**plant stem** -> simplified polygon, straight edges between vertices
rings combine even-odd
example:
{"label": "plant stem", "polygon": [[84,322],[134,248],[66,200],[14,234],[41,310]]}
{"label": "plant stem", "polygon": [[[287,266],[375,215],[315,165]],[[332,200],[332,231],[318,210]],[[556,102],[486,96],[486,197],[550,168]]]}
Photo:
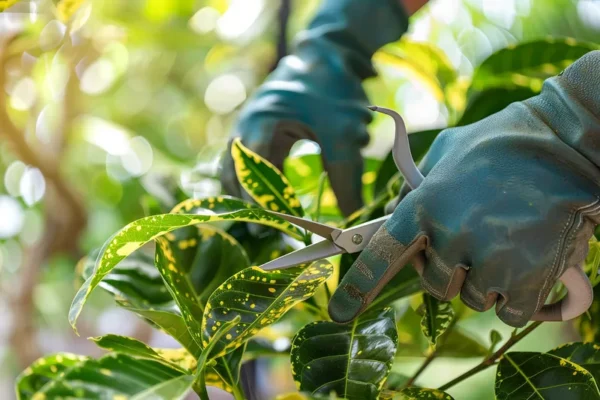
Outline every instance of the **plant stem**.
{"label": "plant stem", "polygon": [[233,395],[235,399],[236,400],[245,400],[245,397],[243,392],[241,388],[240,389],[239,381],[238,383],[232,386]]}
{"label": "plant stem", "polygon": [[321,214],[321,204],[324,187],[327,175],[327,171],[324,171],[320,176],[318,189],[316,201],[316,208],[314,220],[318,222],[320,218]]}
{"label": "plant stem", "polygon": [[530,325],[520,333],[513,336],[497,351],[470,370],[449,382],[439,387],[439,391],[444,391],[472,376],[486,369],[495,364],[497,360],[503,356],[508,350],[534,330],[542,324],[542,321],[536,321]]}
{"label": "plant stem", "polygon": [[425,370],[429,365],[436,357],[438,353],[434,350],[427,355],[427,356],[424,362],[411,378],[405,383],[404,387],[411,387],[418,378]]}

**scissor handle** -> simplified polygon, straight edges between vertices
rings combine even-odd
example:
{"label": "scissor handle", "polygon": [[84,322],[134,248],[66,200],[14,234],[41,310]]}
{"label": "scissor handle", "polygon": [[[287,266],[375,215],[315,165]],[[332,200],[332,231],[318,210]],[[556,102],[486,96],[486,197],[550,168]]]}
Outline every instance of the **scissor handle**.
{"label": "scissor handle", "polygon": [[422,182],[424,178],[414,161],[410,149],[408,136],[404,122],[401,116],[396,112],[390,109],[376,106],[370,106],[369,109],[391,116],[395,122],[395,139],[392,151],[393,158],[396,165],[404,177],[406,182],[410,187],[412,189],[416,189]]}
{"label": "scissor handle", "polygon": [[[586,312],[592,304],[593,298],[593,289],[588,277],[580,267],[574,266],[564,272],[560,279],[567,289],[567,295],[559,301],[552,304],[545,305],[533,315],[532,321],[564,321],[572,319]],[[369,109],[391,116],[395,122],[395,139],[392,151],[394,162],[404,177],[411,189],[416,189],[422,182],[424,178],[415,163],[411,154],[407,131],[402,117],[396,112],[387,108],[370,105]]]}

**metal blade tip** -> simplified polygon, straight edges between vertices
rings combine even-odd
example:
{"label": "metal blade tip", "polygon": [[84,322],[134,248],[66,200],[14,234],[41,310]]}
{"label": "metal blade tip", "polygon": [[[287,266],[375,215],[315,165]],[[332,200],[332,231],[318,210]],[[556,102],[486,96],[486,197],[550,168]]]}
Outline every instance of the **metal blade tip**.
{"label": "metal blade tip", "polygon": [[377,111],[378,109],[378,107],[376,106],[368,106],[369,109],[373,111]]}

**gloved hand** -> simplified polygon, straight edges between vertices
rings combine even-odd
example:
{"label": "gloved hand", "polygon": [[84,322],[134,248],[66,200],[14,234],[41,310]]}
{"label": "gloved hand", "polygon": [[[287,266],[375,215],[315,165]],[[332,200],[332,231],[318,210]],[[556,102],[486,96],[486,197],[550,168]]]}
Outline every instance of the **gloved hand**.
{"label": "gloved hand", "polygon": [[[408,22],[406,14],[401,8],[398,0],[325,0],[307,30],[300,35],[294,54],[284,58],[269,78],[254,94],[242,111],[233,136],[240,136],[245,145],[269,160],[277,167],[281,169],[292,145],[300,139],[309,139],[319,143],[323,160],[341,209],[344,214],[348,215],[362,206],[361,182],[363,167],[360,149],[368,143],[369,138],[366,128],[372,117],[367,109],[368,101],[361,84],[362,80],[375,75],[370,59],[376,50],[385,44],[396,40],[405,32]],[[224,189],[232,195],[240,196],[240,190],[230,152],[227,152],[221,176]]]}
{"label": "gloved hand", "polygon": [[[541,94],[525,101],[514,103],[502,111],[472,125],[445,130],[434,142],[420,168],[425,176],[423,183],[400,201],[392,216],[379,230],[344,278],[328,305],[331,318],[338,322],[350,321],[366,308],[387,282],[411,259],[420,273],[423,288],[439,300],[450,300],[460,292],[462,301],[475,310],[484,311],[496,304],[496,313],[506,324],[516,327],[524,326],[543,305],[554,283],[568,268],[580,268],[588,250],[588,241],[600,219],[600,50],[582,57],[559,75],[546,81]],[[558,319],[570,319],[575,315],[557,315]],[[571,273],[584,274],[579,270],[567,270]]]}

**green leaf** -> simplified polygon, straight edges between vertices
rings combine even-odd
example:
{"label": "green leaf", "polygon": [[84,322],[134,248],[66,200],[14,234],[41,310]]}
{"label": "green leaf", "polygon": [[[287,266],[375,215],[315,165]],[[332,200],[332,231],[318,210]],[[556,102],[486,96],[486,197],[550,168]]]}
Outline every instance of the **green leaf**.
{"label": "green leaf", "polygon": [[[69,311],[69,321],[76,332],[76,321],[89,295],[102,280],[123,259],[150,241],[179,228],[203,223],[232,220],[262,224],[279,229],[297,239],[303,239],[303,235],[300,230],[284,220],[259,208],[250,208],[222,214],[211,214],[207,212],[201,215],[175,214],[166,214],[143,218],[129,224],[107,241],[104,245],[92,276],[87,279],[77,293]],[[219,197],[214,201],[218,204]]]}
{"label": "green leaf", "polygon": [[384,387],[385,389],[393,391],[400,390],[410,379],[410,377],[393,371],[391,371],[388,377],[385,382]]}
{"label": "green leaf", "polygon": [[502,110],[514,102],[525,100],[539,93],[529,88],[492,88],[482,91],[477,91],[470,93],[467,106],[462,116],[456,126],[464,126],[479,121]]}
{"label": "green leaf", "polygon": [[378,312],[365,313],[351,324],[338,324],[331,322],[321,321],[308,324],[298,332],[293,341],[291,353],[292,373],[300,390],[320,394],[328,394],[333,391],[339,396],[350,400],[355,399],[365,400],[377,398],[380,388],[390,371],[398,343],[393,309],[387,308]]}
{"label": "green leaf", "polygon": [[183,320],[192,336],[198,345],[202,347],[201,326],[203,311],[198,301],[197,295],[185,270],[180,269],[181,265],[176,264],[177,260],[175,258],[168,239],[164,237],[160,237],[156,239],[155,261],[157,269],[159,270],[171,294],[178,306],[183,316]]}
{"label": "green leaf", "polygon": [[88,360],[88,357],[65,353],[60,353],[40,358],[33,363],[18,376],[16,382],[16,391],[19,399],[32,399],[36,393],[42,389],[45,385],[54,381],[61,374],[84,361]]}
{"label": "green leaf", "polygon": [[128,355],[137,358],[153,360],[163,363],[173,368],[178,369],[185,373],[189,373],[196,365],[196,360],[190,353],[183,349],[154,349],[144,343],[133,338],[117,335],[109,334],[105,336],[90,338],[98,346],[106,350]]}
{"label": "green leaf", "polygon": [[446,56],[441,50],[426,43],[410,41],[406,39],[385,46],[374,55],[374,61],[379,64],[388,65],[403,72],[411,78],[419,82],[428,88],[432,94],[434,94],[438,100],[443,100],[444,96],[444,87],[456,80],[457,75],[455,70]]}
{"label": "green leaf", "polygon": [[568,343],[561,346],[548,352],[548,354],[554,355],[563,358],[584,368],[593,375],[597,383],[600,382],[600,347],[598,344],[590,343],[579,343]]}
{"label": "green leaf", "polygon": [[440,301],[425,292],[423,298],[424,313],[421,320],[421,328],[423,333],[427,338],[431,346],[435,348],[438,338],[445,333],[455,317],[454,311],[450,302]]}
{"label": "green leaf", "polygon": [[[134,307],[146,308],[150,307],[158,309],[173,310],[175,305],[171,296],[159,272],[154,265],[153,257],[141,251],[136,251],[110,271],[100,283],[100,287],[112,294],[121,301],[124,301]],[[96,249],[91,252],[79,262],[78,267],[84,280],[93,275],[95,265],[101,249]]]}
{"label": "green leaf", "polygon": [[183,228],[172,233],[169,243],[175,261],[174,266],[189,275],[190,282],[196,291],[201,304],[206,304],[212,292],[228,278],[251,265],[243,248],[232,236],[217,228],[209,225],[200,225],[197,227]]}
{"label": "green leaf", "polygon": [[241,322],[241,318],[239,315],[231,320],[224,323],[216,332],[211,340],[206,345],[198,359],[198,368],[196,374],[199,380],[200,394],[202,398],[208,398],[206,391],[206,374],[207,362],[215,357],[210,357],[216,352],[215,347],[224,335],[231,329],[235,328]]}
{"label": "green leaf", "polygon": [[[396,357],[425,357],[430,350],[430,344],[427,338],[423,334],[421,330],[420,324],[422,317],[413,308],[408,306],[396,324],[397,326],[399,338],[399,346]],[[489,349],[458,326],[454,326],[452,330],[448,331],[441,340],[439,340],[436,346],[436,351],[439,357],[463,358],[482,357],[488,354]]]}
{"label": "green leaf", "polygon": [[466,332],[465,332],[456,326],[450,331],[449,331],[442,341],[437,344],[437,354],[441,357],[467,358],[476,357],[482,357],[487,355],[487,348],[481,343]]}
{"label": "green leaf", "polygon": [[399,392],[384,391],[380,397],[381,400],[454,400],[451,396],[444,392],[440,391],[436,389],[418,388],[407,388]]}
{"label": "green leaf", "polygon": [[205,309],[202,329],[203,343],[208,343],[220,326],[238,315],[242,317],[242,321],[236,328],[229,331],[219,342],[216,346],[215,353],[220,356],[234,350],[257,333],[263,328],[275,322],[284,314],[296,304],[311,297],[320,285],[324,283],[331,275],[334,267],[327,261],[318,261],[308,266],[301,266],[283,270],[264,271],[257,267],[248,268],[236,274],[227,280],[217,289],[212,294]]}
{"label": "green leaf", "polygon": [[501,334],[497,331],[497,330],[493,329],[490,332],[490,341],[489,354],[493,353],[494,350],[498,343],[500,343],[503,339]]}
{"label": "green leaf", "polygon": [[135,313],[151,322],[151,323],[171,336],[176,340],[193,355],[197,358],[201,352],[200,346],[193,339],[181,315],[168,311],[148,309],[138,308],[134,308],[123,302],[117,302],[120,306],[130,311]]}
{"label": "green leaf", "polygon": [[159,384],[152,387],[131,397],[130,400],[154,400],[169,399],[176,400],[183,399],[190,390],[194,380],[193,376],[184,375]]}
{"label": "green leaf", "polygon": [[414,294],[423,290],[420,282],[420,278],[417,272],[411,265],[408,265],[400,270],[384,287],[368,308],[371,309],[379,309],[390,305],[397,300]]}
{"label": "green leaf", "polygon": [[535,398],[544,399],[559,399],[563,400],[576,399],[600,399],[600,393],[594,377],[586,370],[580,366],[564,358],[555,355],[529,352],[512,352],[504,355],[498,366],[496,377],[495,392],[497,400],[509,400]]}
{"label": "green leaf", "polygon": [[241,364],[246,350],[246,342],[244,345],[239,347],[234,351],[229,353],[222,357],[216,359],[216,364],[213,368],[214,370],[229,387],[233,387],[237,385],[239,381]]}
{"label": "green leaf", "polygon": [[231,153],[234,161],[237,176],[240,183],[246,191],[258,204],[266,209],[289,214],[301,217],[304,216],[304,211],[296,195],[294,190],[285,176],[271,163],[245,147],[239,138],[233,141],[231,148]]}
{"label": "green leaf", "polygon": [[475,71],[471,84],[472,90],[481,90],[493,87],[525,87],[530,88],[535,92],[539,92],[543,82],[546,78],[557,75],[564,69],[588,52],[600,48],[597,44],[581,42],[571,38],[551,38],[543,40],[533,41],[502,49],[488,57]]}
{"label": "green leaf", "polygon": [[[84,357],[67,354],[60,354],[42,358],[35,362],[17,378],[17,392],[21,399],[31,398],[36,399],[70,398],[103,399],[126,398],[131,397],[155,387],[159,389],[164,383],[183,376],[182,372],[157,361],[145,359],[139,359],[123,354],[112,353],[96,360]],[[176,385],[168,394],[168,398],[180,398],[184,389],[181,385]]]}

